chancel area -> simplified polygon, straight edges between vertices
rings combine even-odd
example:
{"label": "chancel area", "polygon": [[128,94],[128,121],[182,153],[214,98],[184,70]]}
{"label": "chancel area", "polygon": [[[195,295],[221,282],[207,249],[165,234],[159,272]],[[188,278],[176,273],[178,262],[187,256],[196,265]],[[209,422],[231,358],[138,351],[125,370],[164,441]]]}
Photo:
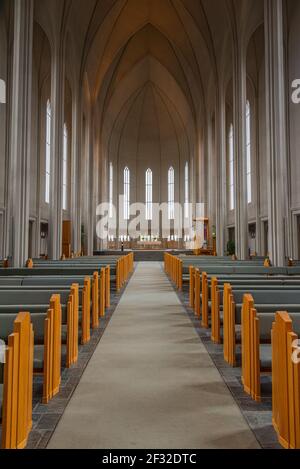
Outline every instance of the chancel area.
{"label": "chancel area", "polygon": [[300,344],[300,162],[299,155],[300,95],[300,0],[0,0],[0,444],[2,449],[165,449],[181,450],[228,449],[300,449]]}

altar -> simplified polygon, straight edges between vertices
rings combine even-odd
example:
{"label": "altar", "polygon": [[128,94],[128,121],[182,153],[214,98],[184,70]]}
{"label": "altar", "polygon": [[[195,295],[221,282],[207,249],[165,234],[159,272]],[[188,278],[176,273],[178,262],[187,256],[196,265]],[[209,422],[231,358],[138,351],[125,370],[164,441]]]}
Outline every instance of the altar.
{"label": "altar", "polygon": [[205,217],[197,217],[193,219],[193,225],[191,230],[180,233],[174,233],[162,235],[162,237],[157,235],[142,235],[137,238],[131,238],[129,234],[124,234],[110,235],[108,240],[107,249],[110,251],[135,251],[139,252],[143,251],[147,252],[154,251],[175,251],[192,252],[197,256],[212,256],[216,255],[216,230],[214,225],[210,231],[209,219]]}
{"label": "altar", "polygon": [[139,250],[161,250],[163,246],[162,242],[160,241],[138,241],[136,244],[136,249]]}

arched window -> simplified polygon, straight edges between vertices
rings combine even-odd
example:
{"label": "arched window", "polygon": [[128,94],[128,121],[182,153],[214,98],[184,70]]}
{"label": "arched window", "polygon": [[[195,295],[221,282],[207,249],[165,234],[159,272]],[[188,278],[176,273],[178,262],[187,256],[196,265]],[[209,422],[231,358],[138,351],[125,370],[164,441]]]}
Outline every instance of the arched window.
{"label": "arched window", "polygon": [[185,204],[184,208],[185,218],[188,218],[189,216],[189,164],[190,163],[186,162],[185,169]]}
{"label": "arched window", "polygon": [[114,164],[110,163],[109,168],[109,218],[113,218],[113,165]]}
{"label": "arched window", "polygon": [[6,84],[4,80],[2,79],[0,79],[0,104],[6,104]]}
{"label": "arched window", "polygon": [[49,100],[47,101],[46,116],[46,147],[45,170],[45,201],[48,205],[50,202],[50,188],[51,166],[51,105]]}
{"label": "arched window", "polygon": [[247,170],[247,199],[249,205],[252,201],[252,175],[251,154],[251,110],[249,101],[247,101],[246,106],[246,139],[247,167],[246,172]]}
{"label": "arched window", "polygon": [[233,125],[231,124],[230,126],[228,138],[229,161],[229,206],[230,210],[234,210],[235,206],[234,194],[235,190],[234,177],[234,136]]}
{"label": "arched window", "polygon": [[63,135],[63,210],[67,210],[67,196],[68,176],[68,133],[67,126],[68,125],[64,124]]}
{"label": "arched window", "polygon": [[153,178],[152,171],[151,169],[147,169],[146,174],[146,220],[152,220],[153,216]]}
{"label": "arched window", "polygon": [[171,167],[168,172],[168,216],[169,220],[174,220],[175,216],[175,178],[174,169],[175,168]]}
{"label": "arched window", "polygon": [[124,170],[124,218],[125,220],[129,220],[130,218],[130,171],[127,166]]}

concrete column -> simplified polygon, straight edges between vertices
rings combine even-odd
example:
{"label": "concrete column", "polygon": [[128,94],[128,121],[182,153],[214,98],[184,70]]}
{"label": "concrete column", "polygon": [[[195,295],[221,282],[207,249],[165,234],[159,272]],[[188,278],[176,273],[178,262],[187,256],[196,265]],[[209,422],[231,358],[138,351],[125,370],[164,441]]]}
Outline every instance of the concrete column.
{"label": "concrete column", "polygon": [[260,106],[259,102],[259,98],[257,95],[256,99],[256,103],[255,110],[256,108],[254,123],[255,121],[255,157],[256,179],[255,185],[256,191],[256,244],[255,248],[258,255],[262,255],[262,225],[260,216],[261,210],[261,204],[260,183],[261,179],[260,168],[260,159],[263,155],[262,154],[260,145],[259,126],[259,112]]}
{"label": "concrete column", "polygon": [[218,103],[216,111],[216,139],[217,161],[217,179],[216,186],[217,192],[216,217],[217,251],[218,255],[224,255],[226,249],[225,242],[225,230],[226,208],[226,165],[226,135],[225,100],[219,91],[218,96]]}
{"label": "concrete column", "polygon": [[[97,208],[100,203],[99,189],[99,180],[100,176],[99,172],[100,164],[100,145],[98,131],[98,126],[96,122],[95,112],[93,115],[93,127],[92,131],[93,139],[93,250],[100,250],[100,241],[97,236],[97,226],[98,218],[96,214],[97,212]],[[116,166],[114,169],[114,174],[118,172]],[[116,178],[113,184],[115,185]]]}
{"label": "concrete column", "polygon": [[94,235],[94,223],[96,215],[96,211],[94,209],[94,168],[94,154],[93,147],[94,149],[93,140],[93,120],[94,118],[92,111],[89,122],[89,133],[88,156],[88,189],[87,193],[88,201],[88,234],[87,232],[88,240],[87,244],[88,248],[88,255],[93,255]]}
{"label": "concrete column", "polygon": [[52,63],[51,90],[51,170],[50,193],[50,206],[49,229],[49,255],[50,259],[59,259],[62,252],[62,189],[63,167],[63,137],[64,115],[64,94],[65,84],[64,61],[64,48],[62,44],[58,44],[54,51]]}
{"label": "concrete column", "polygon": [[29,207],[30,187],[30,156],[31,134],[31,106],[32,84],[32,61],[33,39],[33,0],[14,0],[14,38],[12,72],[11,128],[10,139],[9,184],[9,216],[12,241],[11,246],[13,256],[12,263],[15,268],[23,266],[28,256]]}
{"label": "concrete column", "polygon": [[246,168],[246,53],[243,49],[240,43],[236,43],[234,50],[234,72],[233,77],[234,95],[234,135],[235,157],[235,223],[236,253],[240,259],[248,259],[248,216],[247,193]]}
{"label": "concrete column", "polygon": [[[109,191],[108,182],[109,168],[108,153],[103,151],[103,147],[101,150],[100,164],[100,168],[98,170],[99,177],[98,181],[99,199],[98,203],[107,203],[109,199]],[[107,240],[98,240],[99,245],[100,249],[105,250],[108,248],[108,244]],[[119,204],[119,194],[117,201],[118,205],[117,212],[118,220],[117,239],[120,233],[119,218],[119,213],[120,209]],[[123,171],[122,169],[119,175],[121,179],[123,185]],[[119,188],[119,178],[117,186]]]}
{"label": "concrete column", "polygon": [[[201,159],[202,155],[201,152],[203,152],[203,146],[200,135],[199,130],[198,133],[197,140],[197,144],[196,171],[196,203],[198,204],[203,203],[202,194],[203,187],[201,169]],[[204,138],[204,135],[202,135],[202,138]]]}
{"label": "concrete column", "polygon": [[208,135],[208,155],[206,160],[207,164],[206,166],[207,176],[206,194],[207,200],[207,215],[210,221],[210,225],[216,224],[216,179],[215,177],[217,168],[216,159],[216,133],[215,116],[214,119],[208,119],[207,123]]}
{"label": "concrete column", "polygon": [[81,251],[81,141],[82,131],[81,108],[80,90],[78,89],[73,98],[73,110],[72,125],[73,129],[72,136],[72,156],[71,179],[71,211],[72,233],[72,247],[75,253]]}
{"label": "concrete column", "polygon": [[281,266],[285,265],[285,257],[289,255],[290,241],[290,233],[288,193],[288,182],[287,119],[287,111],[286,92],[287,86],[285,70],[283,4],[283,0],[265,0],[265,36],[266,58],[266,84],[267,150],[268,169],[267,176],[268,191],[269,245],[270,256],[274,265]]}

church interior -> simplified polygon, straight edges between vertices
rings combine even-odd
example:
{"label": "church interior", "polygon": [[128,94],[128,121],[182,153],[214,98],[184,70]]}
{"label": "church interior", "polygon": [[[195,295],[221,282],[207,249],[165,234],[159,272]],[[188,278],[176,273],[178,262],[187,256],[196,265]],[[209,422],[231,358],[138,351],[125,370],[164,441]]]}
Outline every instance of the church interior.
{"label": "church interior", "polygon": [[300,449],[300,166],[300,49],[300,0],[0,0],[0,449],[20,449],[146,449]]}

